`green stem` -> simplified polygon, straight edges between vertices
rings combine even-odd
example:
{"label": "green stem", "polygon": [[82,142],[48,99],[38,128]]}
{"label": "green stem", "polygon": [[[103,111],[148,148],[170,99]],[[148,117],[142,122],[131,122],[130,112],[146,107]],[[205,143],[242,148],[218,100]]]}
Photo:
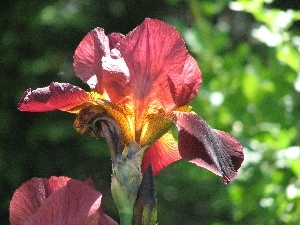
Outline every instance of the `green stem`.
{"label": "green stem", "polygon": [[120,220],[120,225],[132,225],[133,217],[133,210],[130,211],[132,212],[119,212]]}

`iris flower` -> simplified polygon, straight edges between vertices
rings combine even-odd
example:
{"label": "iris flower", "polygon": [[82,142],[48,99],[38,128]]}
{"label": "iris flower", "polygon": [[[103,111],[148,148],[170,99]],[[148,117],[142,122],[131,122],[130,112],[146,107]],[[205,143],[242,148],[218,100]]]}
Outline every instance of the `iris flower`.
{"label": "iris flower", "polygon": [[117,225],[117,222],[113,221],[110,217],[103,213],[100,207],[101,203],[102,194],[94,189],[91,179],[84,182],[66,177],[56,177],[54,176],[48,179],[44,178],[33,178],[23,184],[16,190],[10,203],[10,221],[12,225],[28,224],[32,225],[49,224],[65,224],[83,224],[106,225]]}
{"label": "iris flower", "polygon": [[[158,174],[163,169],[172,163],[182,158],[201,167],[205,168],[222,177],[225,184],[234,179],[243,161],[243,153],[241,145],[230,135],[222,131],[213,129],[187,105],[197,94],[201,81],[201,72],[195,59],[188,53],[181,35],[175,28],[158,20],[152,19],[146,19],[140,25],[126,35],[118,33],[106,34],[102,28],[97,28],[89,32],[80,43],[75,52],[73,65],[76,76],[89,85],[91,91],[87,92],[80,88],[68,83],[52,83],[47,87],[34,90],[28,89],[23,95],[19,103],[20,111],[41,112],[59,110],[78,114],[73,126],[82,134],[87,134],[97,136],[93,131],[93,124],[89,121],[99,113],[105,113],[115,120],[120,130],[122,138],[121,142],[123,146],[128,146],[131,141],[135,141],[142,147],[147,147],[142,164],[142,173],[151,162],[154,174]],[[178,145],[169,129],[175,124],[178,130]]]}

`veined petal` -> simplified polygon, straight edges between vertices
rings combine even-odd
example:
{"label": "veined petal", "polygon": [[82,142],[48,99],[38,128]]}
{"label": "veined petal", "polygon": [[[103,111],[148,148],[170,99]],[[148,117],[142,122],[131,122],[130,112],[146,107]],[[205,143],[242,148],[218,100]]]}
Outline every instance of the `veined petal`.
{"label": "veined petal", "polygon": [[144,22],[126,36],[124,41],[120,43],[120,51],[129,69],[130,75],[130,84],[132,92],[132,97],[135,101],[135,107],[139,114],[152,103],[153,98],[160,102],[167,112],[175,107],[178,107],[190,100],[194,96],[198,89],[200,81],[200,71],[195,60],[191,60],[191,56],[188,53],[183,40],[179,32],[173,27],[160,21],[153,19],[146,19]]}
{"label": "veined petal", "polygon": [[19,106],[19,110],[23,111],[36,112],[42,112],[56,110],[68,111],[78,107],[88,102],[93,100],[92,96],[80,88],[72,85],[68,83],[60,83],[54,82],[56,83],[51,83],[48,87],[40,88],[32,91],[31,89],[26,90],[21,99],[18,105]]}
{"label": "veined petal", "polygon": [[97,224],[98,220],[98,215],[97,211],[100,206],[101,202],[101,193],[96,191],[90,187],[84,184],[80,181],[70,180],[67,185],[53,193],[44,203],[35,214],[26,221],[25,221],[24,225],[28,224],[32,225],[34,224],[38,225],[43,224],[85,224]]}
{"label": "veined petal", "polygon": [[70,178],[66,177],[61,177],[58,179],[52,176],[49,180],[44,178],[33,178],[28,181],[21,186],[14,194],[12,200],[10,204],[10,220],[11,224],[22,224],[31,216],[36,213],[39,208],[45,200],[47,198],[51,195],[51,193],[62,187],[66,185],[66,184]]}
{"label": "veined petal", "polygon": [[177,145],[171,133],[169,132],[168,132],[155,142],[147,149],[143,159],[142,168],[142,173],[144,173],[150,163],[151,163],[154,175],[156,175],[163,169],[172,163],[180,159],[181,159],[181,157],[178,150]]}
{"label": "veined petal", "polygon": [[115,48],[124,37],[124,36],[118,33],[114,33],[108,36],[105,35],[104,29],[100,28],[96,28],[87,34],[80,43],[75,52],[73,65],[75,74],[82,79],[82,81],[88,84],[91,89],[103,95],[107,94],[112,102],[116,103],[128,94],[129,71],[125,62],[119,51]]}
{"label": "veined petal", "polygon": [[74,71],[77,76],[82,79],[82,81],[86,83],[92,76],[98,74],[102,69],[102,64],[101,60],[103,56],[108,55],[110,51],[108,37],[104,34],[104,29],[100,28],[96,28],[89,32],[83,39],[75,50],[73,66],[74,66]]}
{"label": "veined petal", "polygon": [[90,180],[83,182],[65,177],[51,177],[50,179],[40,178],[33,178],[22,185],[14,194],[10,206],[10,221],[12,225],[23,224],[72,224],[101,224],[105,225],[112,224],[117,224],[102,212],[100,207],[102,194],[92,188]]}
{"label": "veined petal", "polygon": [[223,177],[224,183],[227,183],[235,179],[237,172],[243,161],[244,157],[242,147],[237,140],[225,132],[213,129],[201,118],[197,115],[193,113],[179,112],[174,112],[173,119],[179,130],[178,143],[179,152],[182,157],[197,165],[205,168],[213,172],[218,175]]}
{"label": "veined petal", "polygon": [[170,74],[169,77],[169,83],[171,90],[171,92],[173,99],[177,106],[181,106],[185,105],[189,102],[197,95],[199,88],[200,85],[202,81],[201,72],[196,61],[193,57],[189,55],[186,60],[184,66],[182,73],[180,75]]}

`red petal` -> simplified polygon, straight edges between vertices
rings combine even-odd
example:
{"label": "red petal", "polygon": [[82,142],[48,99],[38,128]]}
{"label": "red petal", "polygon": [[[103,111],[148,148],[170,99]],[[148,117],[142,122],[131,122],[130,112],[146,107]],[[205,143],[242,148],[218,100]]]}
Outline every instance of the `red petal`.
{"label": "red petal", "polygon": [[207,169],[222,177],[223,177],[224,184],[234,180],[237,175],[237,171],[240,167],[244,159],[242,147],[234,138],[225,132],[213,129],[202,119],[198,115],[191,113],[176,112],[173,119],[177,126],[179,131],[179,138],[178,143],[181,156],[189,161]]}
{"label": "red petal", "polygon": [[10,206],[10,221],[12,225],[23,224],[81,224],[114,225],[118,224],[108,216],[103,213],[100,207],[101,201],[101,193],[92,188],[92,182],[89,180],[83,182],[65,177],[51,177],[50,179],[40,178],[33,178],[22,185],[14,194]]}
{"label": "red petal", "polygon": [[100,207],[98,211],[99,215],[99,220],[97,225],[117,225],[119,224],[115,221],[109,216],[104,213]]}
{"label": "red petal", "polygon": [[178,151],[177,145],[174,140],[174,139],[171,134],[172,133],[167,133],[159,139],[153,144],[147,150],[144,156],[142,166],[142,172],[143,174],[146,170],[149,164],[151,163],[154,175],[156,175],[163,169],[172,163],[180,159],[181,159],[181,157]]}
{"label": "red petal", "polygon": [[75,74],[83,80],[81,81],[88,83],[91,88],[101,94],[107,93],[112,102],[116,103],[127,95],[127,84],[129,80],[129,72],[126,64],[119,51],[113,47],[120,45],[119,42],[125,37],[118,33],[111,34],[108,38],[105,34],[102,28],[96,28],[87,34],[80,43],[75,52],[73,65]]}
{"label": "red petal", "polygon": [[19,103],[19,110],[23,111],[38,112],[42,112],[54,110],[58,110],[67,111],[88,101],[91,100],[91,96],[86,92],[80,88],[67,83],[51,83],[50,86],[43,88],[39,88],[35,90],[28,89],[23,95]]}
{"label": "red petal", "polygon": [[169,77],[169,84],[172,91],[171,91],[173,99],[177,106],[181,106],[185,105],[193,99],[197,94],[200,85],[202,80],[201,73],[201,72],[196,61],[193,57],[189,56],[185,62],[184,68],[183,69],[182,74],[178,75],[170,74]]}
{"label": "red petal", "polygon": [[36,212],[46,199],[54,192],[58,189],[66,185],[67,181],[71,179],[67,177],[51,177],[49,180],[44,178],[33,178],[28,181],[19,187],[15,192],[11,201],[10,206],[10,218],[11,224],[21,224],[25,221]]}
{"label": "red petal", "polygon": [[162,104],[167,111],[172,109],[176,106],[180,106],[184,103],[188,102],[191,98],[195,96],[201,81],[201,76],[200,71],[195,60],[192,60],[186,49],[185,44],[180,34],[175,28],[155,19],[146,19],[144,22],[126,36],[126,40],[120,44],[120,51],[125,60],[130,72],[130,83],[132,90],[132,97],[135,101],[136,105],[136,109],[142,110],[148,107],[152,103],[154,99]]}
{"label": "red petal", "polygon": [[101,60],[103,55],[108,55],[110,51],[108,38],[105,34],[103,28],[96,28],[89,32],[83,39],[78,46],[75,51],[73,66],[74,66],[74,71],[77,76],[82,79],[82,81],[86,83],[92,76],[99,73],[102,69],[102,64]]}
{"label": "red petal", "polygon": [[99,209],[101,202],[101,193],[96,191],[82,182],[75,180],[70,180],[67,185],[53,193],[42,205],[37,212],[24,223],[32,225],[35,224],[39,225],[44,224],[86,224],[97,224],[99,219],[98,209]]}

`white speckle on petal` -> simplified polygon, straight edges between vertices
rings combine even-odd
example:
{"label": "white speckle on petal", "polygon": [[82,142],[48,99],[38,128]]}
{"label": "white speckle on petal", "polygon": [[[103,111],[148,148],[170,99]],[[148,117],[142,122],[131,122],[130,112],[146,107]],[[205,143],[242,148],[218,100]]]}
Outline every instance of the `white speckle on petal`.
{"label": "white speckle on petal", "polygon": [[129,70],[125,61],[124,58],[121,57],[120,52],[116,49],[112,49],[111,51],[111,55],[102,57],[102,65],[103,69],[113,73],[123,73],[126,79],[126,82],[129,82]]}
{"label": "white speckle on petal", "polygon": [[94,75],[92,76],[88,79],[86,83],[88,84],[91,89],[94,89],[96,86],[98,82],[97,77],[98,76]]}

